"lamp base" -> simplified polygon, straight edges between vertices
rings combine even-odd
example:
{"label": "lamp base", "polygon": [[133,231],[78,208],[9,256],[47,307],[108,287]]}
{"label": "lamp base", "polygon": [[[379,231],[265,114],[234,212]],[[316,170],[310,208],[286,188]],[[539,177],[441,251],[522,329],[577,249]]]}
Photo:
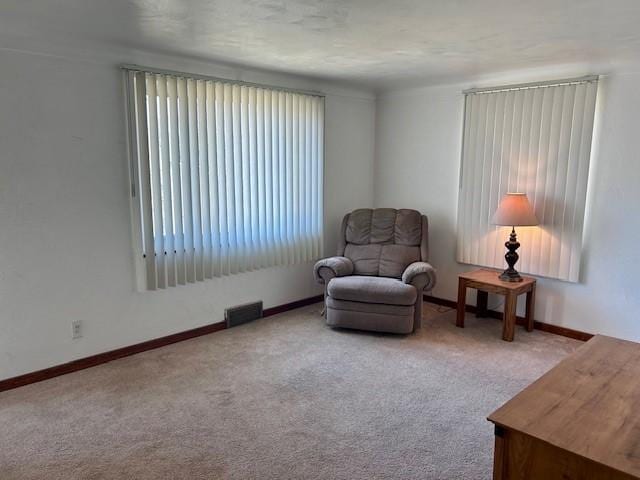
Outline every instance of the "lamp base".
{"label": "lamp base", "polygon": [[509,267],[499,276],[500,280],[508,282],[522,282],[523,280],[519,273],[515,270],[514,266],[517,262],[519,257],[516,251],[520,246],[520,244],[517,240],[515,229],[513,226],[509,239],[505,244],[508,251],[505,255],[505,259]]}
{"label": "lamp base", "polygon": [[499,275],[499,279],[506,282],[521,282],[524,280],[516,270],[511,268],[507,268],[503,273]]}

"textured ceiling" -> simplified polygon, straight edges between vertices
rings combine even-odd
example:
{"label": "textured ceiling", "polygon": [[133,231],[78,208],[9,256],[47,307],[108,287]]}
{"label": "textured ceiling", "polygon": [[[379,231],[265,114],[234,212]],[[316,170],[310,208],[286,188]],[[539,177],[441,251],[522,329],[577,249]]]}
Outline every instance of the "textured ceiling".
{"label": "textured ceiling", "polygon": [[573,63],[601,64],[614,60],[633,61],[640,59],[640,0],[388,0],[291,0],[3,0],[0,6],[0,47],[30,46],[39,42],[127,47],[305,75],[357,83],[376,88],[384,88],[408,82],[432,83],[510,70]]}

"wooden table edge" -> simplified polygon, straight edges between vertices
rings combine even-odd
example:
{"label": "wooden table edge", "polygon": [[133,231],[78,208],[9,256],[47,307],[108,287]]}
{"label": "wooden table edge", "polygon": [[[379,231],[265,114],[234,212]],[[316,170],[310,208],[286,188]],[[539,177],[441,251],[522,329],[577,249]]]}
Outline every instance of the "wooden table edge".
{"label": "wooden table edge", "polygon": [[625,476],[631,476],[634,478],[640,478],[640,472],[631,472],[620,469],[611,465],[595,459],[587,457],[582,454],[572,451],[567,450],[567,449],[548,440],[542,439],[516,429],[514,429],[498,422],[494,421],[487,417],[486,419],[498,427],[505,431],[513,431],[530,438],[538,442],[543,443],[557,449],[562,450],[587,461],[587,462],[591,462],[607,468]]}
{"label": "wooden table edge", "polygon": [[[486,272],[493,273],[497,274],[496,277],[501,273],[501,271],[488,268],[476,268],[476,269],[467,271],[458,274],[458,277],[466,280],[473,281],[482,281],[475,278],[474,279],[471,275],[478,272]],[[522,275],[523,281],[519,282],[511,282],[503,281],[497,278],[497,282],[501,285],[503,284],[507,289],[512,286],[516,286],[528,283],[533,283],[537,282],[537,278],[532,276]]]}

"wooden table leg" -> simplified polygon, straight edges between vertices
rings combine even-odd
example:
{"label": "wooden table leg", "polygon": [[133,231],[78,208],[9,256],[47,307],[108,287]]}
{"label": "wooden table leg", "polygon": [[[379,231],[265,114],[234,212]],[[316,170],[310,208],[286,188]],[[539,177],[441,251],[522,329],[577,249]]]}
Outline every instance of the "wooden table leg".
{"label": "wooden table leg", "polygon": [[505,304],[503,318],[503,340],[508,341],[513,341],[514,335],[516,316],[517,295],[510,292],[505,295]]}
{"label": "wooden table leg", "polygon": [[465,311],[466,303],[466,282],[463,278],[459,278],[458,295],[457,306],[457,310],[456,327],[464,328]]}
{"label": "wooden table leg", "polygon": [[527,331],[531,332],[534,327],[534,321],[535,299],[535,292],[536,286],[534,282],[530,291],[526,295],[526,327]]}
{"label": "wooden table leg", "polygon": [[505,477],[504,467],[505,459],[505,447],[504,432],[502,428],[496,425],[495,428],[494,457],[493,472],[493,480],[503,480]]}
{"label": "wooden table leg", "polygon": [[488,292],[478,290],[477,292],[476,315],[476,317],[486,317],[487,315],[488,296]]}

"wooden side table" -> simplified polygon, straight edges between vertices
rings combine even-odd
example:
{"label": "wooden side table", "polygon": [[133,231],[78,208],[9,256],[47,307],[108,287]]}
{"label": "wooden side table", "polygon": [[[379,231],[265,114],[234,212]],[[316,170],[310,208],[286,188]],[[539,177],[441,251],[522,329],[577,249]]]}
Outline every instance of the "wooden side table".
{"label": "wooden side table", "polygon": [[488,293],[505,295],[505,303],[503,317],[503,340],[513,342],[516,319],[516,311],[517,299],[520,294],[526,293],[526,331],[533,331],[536,279],[529,277],[523,277],[523,282],[505,282],[498,278],[500,272],[486,269],[473,270],[459,275],[456,327],[464,328],[464,324],[466,301],[466,288],[473,288],[477,289],[477,317],[487,316],[487,305]]}

